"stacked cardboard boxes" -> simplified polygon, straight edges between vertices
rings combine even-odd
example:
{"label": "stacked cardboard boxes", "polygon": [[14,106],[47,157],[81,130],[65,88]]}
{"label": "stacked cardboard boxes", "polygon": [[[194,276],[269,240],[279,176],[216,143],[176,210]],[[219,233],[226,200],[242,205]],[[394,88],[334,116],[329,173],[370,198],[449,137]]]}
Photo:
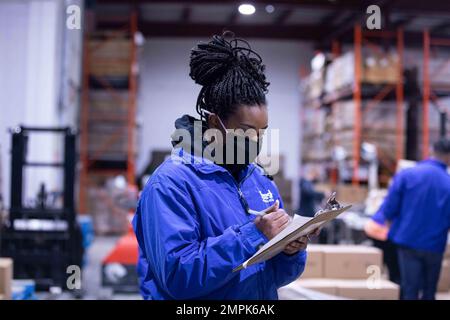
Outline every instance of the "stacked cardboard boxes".
{"label": "stacked cardboard boxes", "polygon": [[113,39],[105,40],[100,36],[89,41],[89,75],[91,76],[89,96],[88,123],[89,128],[88,147],[89,158],[94,160],[109,161],[122,161],[127,161],[128,127],[129,123],[128,114],[129,95],[128,90],[130,70],[131,67],[132,41],[124,36],[122,37],[117,36]]}
{"label": "stacked cardboard boxes", "polygon": [[0,258],[0,300],[11,299],[12,293],[12,288],[13,268],[13,263],[12,259],[8,258]]}
{"label": "stacked cardboard boxes", "polygon": [[[398,56],[394,53],[389,53],[386,55],[375,55],[368,51],[363,53],[363,57],[361,81],[365,83],[376,84],[384,84],[395,83],[399,78],[399,61]],[[325,80],[325,92],[331,94],[336,92],[345,88],[351,88],[354,83],[355,71],[355,61],[353,52],[348,52],[335,59],[327,68]]]}
{"label": "stacked cardboard boxes", "polygon": [[391,83],[395,83],[398,81],[400,73],[399,72],[400,65],[399,63],[398,54],[390,53],[386,55],[369,54],[368,51],[365,55],[363,62],[363,71],[362,78],[363,82],[375,84]]}
{"label": "stacked cardboard boxes", "polygon": [[325,78],[325,73],[323,69],[319,70],[317,70],[312,72],[307,78],[305,81],[305,96],[307,100],[311,100],[319,98],[323,92],[324,88]]}
{"label": "stacked cardboard boxes", "polygon": [[399,299],[399,286],[387,280],[380,278],[382,269],[382,252],[378,249],[371,247],[356,245],[310,245],[308,248],[308,256],[306,268],[300,279],[296,281],[294,285],[341,297],[353,299]]}
{"label": "stacked cardboard boxes", "polygon": [[302,161],[304,164],[309,163],[313,163],[317,164],[319,162],[323,163],[331,160],[333,143],[331,134],[332,130],[332,124],[327,110],[323,109],[314,108],[310,106],[305,106],[303,110],[303,115],[302,122],[303,126],[302,153]]}
{"label": "stacked cardboard boxes", "polygon": [[95,233],[99,235],[119,235],[124,234],[128,231],[129,225],[128,214],[136,202],[138,197],[137,192],[134,188],[129,187],[123,188],[115,186],[113,178],[106,180],[105,185],[91,186],[88,190],[89,202],[93,223]]}
{"label": "stacked cardboard boxes", "polygon": [[128,116],[127,112],[128,102],[128,92],[124,90],[116,91],[112,94],[111,92],[104,90],[91,90],[89,94],[89,142],[88,147],[89,155],[95,159],[123,161],[127,159],[127,134]]}
{"label": "stacked cardboard boxes", "polygon": [[130,70],[131,45],[131,41],[124,39],[117,39],[108,41],[100,40],[92,40],[89,42],[90,50],[90,66],[91,74],[96,76],[119,77],[127,77]]}
{"label": "stacked cardboard boxes", "polygon": [[344,54],[337,58],[331,63],[327,67],[326,75],[325,80],[325,93],[334,93],[339,90],[343,88],[352,86],[354,81],[354,55],[352,51],[348,53]]}
{"label": "stacked cardboard boxes", "polygon": [[[387,165],[391,166],[395,164],[396,137],[397,123],[397,106],[395,102],[381,102],[371,106],[367,103],[363,103],[361,117],[361,142],[366,142],[376,145],[378,154],[382,161],[381,165]],[[355,138],[354,127],[356,123],[354,100],[348,101],[340,101],[333,104],[331,117],[333,125],[332,134],[333,145],[343,147],[349,159],[353,158]]]}
{"label": "stacked cardboard boxes", "polygon": [[[433,58],[428,60],[429,66],[429,76],[432,87],[436,88],[445,87],[450,85],[450,65],[447,58],[443,54],[441,57],[437,56],[433,56]],[[418,59],[415,58],[419,65],[418,67],[419,77],[418,81],[421,83],[423,82],[423,60],[419,55]]]}

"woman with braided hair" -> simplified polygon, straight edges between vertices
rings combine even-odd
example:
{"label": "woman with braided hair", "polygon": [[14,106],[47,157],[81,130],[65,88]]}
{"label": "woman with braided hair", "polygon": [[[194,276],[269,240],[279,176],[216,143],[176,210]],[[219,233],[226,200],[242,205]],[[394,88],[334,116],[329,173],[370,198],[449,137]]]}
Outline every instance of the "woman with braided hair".
{"label": "woman with braided hair", "polygon": [[[190,66],[190,77],[201,86],[196,108],[201,120],[185,115],[175,121],[176,130],[172,136],[173,154],[154,173],[143,190],[133,223],[139,246],[139,256],[138,270],[142,295],[147,299],[277,299],[277,289],[293,281],[300,276],[305,267],[307,238],[302,238],[288,245],[282,253],[265,262],[259,263],[235,273],[233,269],[252,256],[258,248],[285,228],[290,219],[283,209],[283,204],[276,186],[253,162],[260,150],[263,133],[268,126],[268,115],[265,95],[268,87],[261,58],[245,41],[225,32],[222,36],[215,36],[208,43],[200,43],[191,51]],[[206,151],[211,140],[217,144],[215,150],[205,157]],[[250,209],[258,211],[269,209],[264,217],[252,215]],[[195,134],[196,125],[202,132],[199,139]],[[208,131],[214,132],[210,140],[205,138]],[[190,133],[189,137],[179,132]]]}

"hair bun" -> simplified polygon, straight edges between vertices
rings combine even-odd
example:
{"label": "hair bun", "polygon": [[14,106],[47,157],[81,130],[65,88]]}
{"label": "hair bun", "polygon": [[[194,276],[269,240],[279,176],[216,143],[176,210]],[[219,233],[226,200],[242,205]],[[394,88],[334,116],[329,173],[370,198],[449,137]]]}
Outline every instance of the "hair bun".
{"label": "hair bun", "polygon": [[235,55],[233,54],[233,50],[229,42],[225,40],[223,36],[219,36],[215,35],[211,41],[207,43],[200,43],[191,51],[190,62],[190,77],[198,84],[205,86],[210,85],[217,81],[225,74],[236,59]]}

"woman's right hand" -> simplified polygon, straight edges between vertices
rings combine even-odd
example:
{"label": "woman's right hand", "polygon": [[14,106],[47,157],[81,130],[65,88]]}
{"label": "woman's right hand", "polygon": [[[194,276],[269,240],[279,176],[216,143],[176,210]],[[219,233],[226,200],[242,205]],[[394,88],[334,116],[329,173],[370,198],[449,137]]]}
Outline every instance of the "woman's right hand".
{"label": "woman's right hand", "polygon": [[259,216],[255,218],[254,222],[256,226],[269,240],[276,236],[280,232],[286,227],[291,219],[289,215],[282,209],[278,209],[278,201],[272,210],[263,216]]}

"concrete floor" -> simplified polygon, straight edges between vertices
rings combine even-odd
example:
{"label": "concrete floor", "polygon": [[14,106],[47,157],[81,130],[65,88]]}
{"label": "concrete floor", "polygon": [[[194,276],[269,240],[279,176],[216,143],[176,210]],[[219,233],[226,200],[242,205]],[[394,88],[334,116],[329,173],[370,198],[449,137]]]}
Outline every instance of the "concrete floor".
{"label": "concrete floor", "polygon": [[[142,300],[141,296],[138,294],[120,294],[114,293],[109,289],[101,287],[101,262],[114,246],[118,239],[118,237],[103,237],[96,237],[87,254],[88,260],[88,265],[83,269],[82,287],[85,293],[83,299],[103,299],[124,300],[135,299]],[[448,292],[441,292],[437,293],[436,298],[438,300],[450,300],[450,291]],[[316,299],[327,299],[326,297],[322,296],[318,293],[319,297]],[[285,299],[293,298],[288,295],[283,297]],[[300,299],[297,297],[293,299]]]}
{"label": "concrete floor", "polygon": [[83,271],[82,285],[85,292],[83,299],[105,299],[122,300],[135,299],[142,300],[140,294],[123,294],[113,293],[111,289],[102,287],[101,284],[101,261],[107,256],[118,240],[118,237],[96,237],[93,243],[87,253],[87,264]]}
{"label": "concrete floor", "polygon": [[[97,236],[88,250],[86,254],[87,260],[87,264],[83,267],[82,274],[82,285],[81,289],[82,295],[81,299],[90,300],[141,300],[142,298],[139,293],[133,294],[129,294],[115,293],[109,288],[102,287],[101,282],[101,262],[109,253],[116,243],[119,237],[113,237]],[[72,300],[78,298],[69,291],[51,293],[47,292],[38,292],[37,296],[39,300]]]}
{"label": "concrete floor", "polygon": [[[101,262],[116,244],[118,237],[113,237],[97,236],[90,247],[87,252],[87,265],[83,268],[82,281],[82,299],[91,300],[141,300],[142,298],[138,293],[134,294],[123,294],[115,293],[109,288],[102,287],[101,282]],[[37,294],[38,298],[44,300],[60,300],[75,299],[74,295],[67,292],[51,294],[42,292]],[[284,291],[280,293],[280,298],[285,300],[296,299],[305,299],[305,297],[301,297],[297,294],[293,296],[291,292]],[[437,293],[436,299],[440,300],[450,300],[450,291]],[[317,299],[330,299],[327,297],[320,297],[320,293]]]}

